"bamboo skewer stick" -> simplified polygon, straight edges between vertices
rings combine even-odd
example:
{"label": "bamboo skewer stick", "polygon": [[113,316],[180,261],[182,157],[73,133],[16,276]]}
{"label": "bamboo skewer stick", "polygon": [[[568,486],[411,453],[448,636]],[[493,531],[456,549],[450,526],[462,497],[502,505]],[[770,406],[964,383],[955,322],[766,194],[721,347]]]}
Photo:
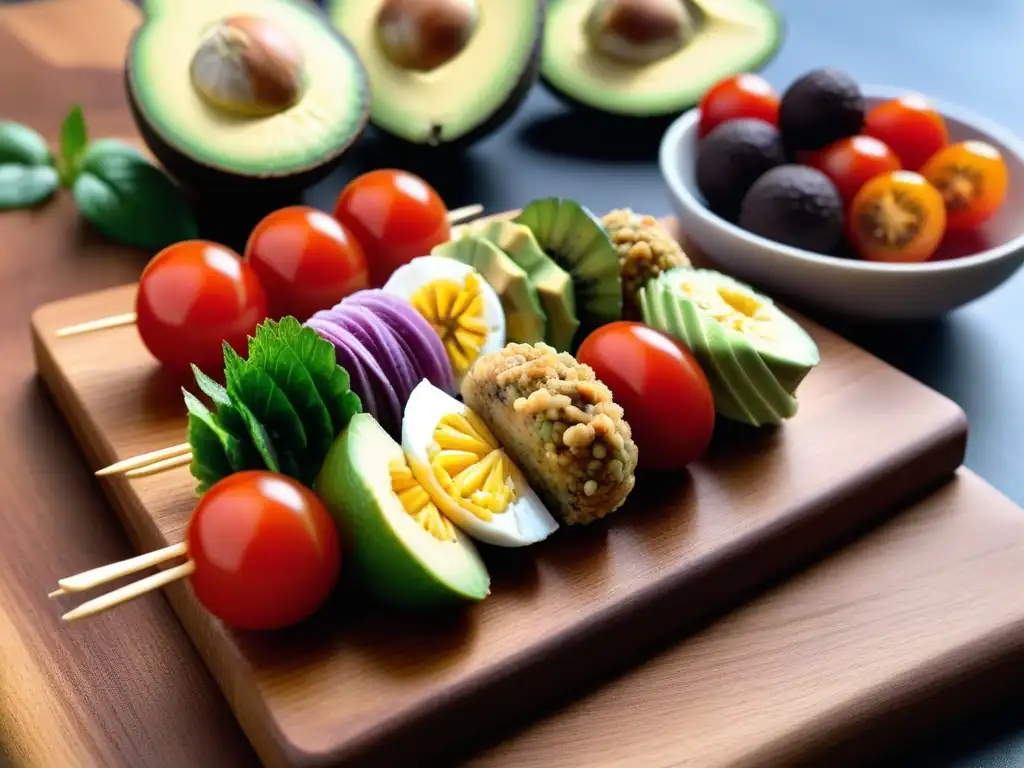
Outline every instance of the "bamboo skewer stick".
{"label": "bamboo skewer stick", "polygon": [[149,466],[155,462],[187,455],[191,460],[191,448],[188,442],[138,455],[115,463],[96,472],[96,476],[124,473]]}
{"label": "bamboo skewer stick", "polygon": [[[102,566],[58,581],[59,588],[48,595],[51,599],[65,595],[90,590],[112,581],[187,555],[187,544],[182,542],[119,562]],[[196,570],[194,561],[189,560],[183,563],[124,586],[104,595],[92,599],[63,615],[63,620],[72,621],[91,616],[188,576]]]}
{"label": "bamboo skewer stick", "polygon": [[[134,311],[78,323],[58,329],[55,335],[60,338],[76,336],[96,331],[134,325],[137,320],[137,315]],[[483,213],[484,209],[481,204],[472,204],[454,209],[447,214],[447,218],[450,225],[459,225],[477,218]]]}

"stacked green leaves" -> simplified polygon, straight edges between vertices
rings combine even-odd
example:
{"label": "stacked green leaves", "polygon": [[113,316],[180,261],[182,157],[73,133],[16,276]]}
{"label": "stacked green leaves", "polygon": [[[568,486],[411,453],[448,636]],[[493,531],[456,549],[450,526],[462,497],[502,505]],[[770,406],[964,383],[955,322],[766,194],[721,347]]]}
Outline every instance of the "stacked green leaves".
{"label": "stacked green leaves", "polygon": [[188,415],[188,441],[192,450],[191,472],[198,482],[197,493],[201,495],[224,476],[253,468],[284,473],[311,488],[330,447],[354,414],[362,412],[361,399],[351,390],[349,373],[336,362],[334,346],[291,316],[277,322],[265,320],[249,340],[248,359],[244,359],[228,345],[224,343],[225,387],[193,366],[197,386],[215,405],[212,412],[199,398],[183,388]]}

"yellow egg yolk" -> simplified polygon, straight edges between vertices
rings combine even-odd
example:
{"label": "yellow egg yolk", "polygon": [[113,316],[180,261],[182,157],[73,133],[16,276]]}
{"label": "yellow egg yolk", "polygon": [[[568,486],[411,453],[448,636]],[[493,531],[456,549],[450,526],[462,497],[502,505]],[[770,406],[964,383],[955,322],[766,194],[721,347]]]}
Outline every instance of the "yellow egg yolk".
{"label": "yellow egg yolk", "polygon": [[496,514],[504,512],[517,495],[510,470],[510,461],[500,445],[477,415],[468,410],[463,413],[446,414],[439,422],[433,434],[433,444],[429,453],[432,472],[443,489],[460,506],[481,520],[488,521]]}
{"label": "yellow egg yolk", "polygon": [[679,287],[684,294],[696,303],[699,308],[727,328],[746,334],[751,333],[766,339],[772,339],[771,325],[772,319],[770,312],[755,297],[743,292],[723,287],[713,290],[704,290],[687,283],[681,283]]}
{"label": "yellow egg yolk", "polygon": [[487,338],[487,328],[484,322],[484,298],[479,279],[476,274],[467,274],[462,284],[452,279],[437,279],[424,284],[411,296],[410,303],[432,326],[441,338],[449,359],[456,373],[464,374],[479,355],[481,349]]}
{"label": "yellow egg yolk", "polygon": [[453,525],[439,510],[426,491],[415,478],[410,468],[404,460],[394,460],[389,466],[392,488],[407,513],[429,533],[441,541],[455,541],[455,533]]}

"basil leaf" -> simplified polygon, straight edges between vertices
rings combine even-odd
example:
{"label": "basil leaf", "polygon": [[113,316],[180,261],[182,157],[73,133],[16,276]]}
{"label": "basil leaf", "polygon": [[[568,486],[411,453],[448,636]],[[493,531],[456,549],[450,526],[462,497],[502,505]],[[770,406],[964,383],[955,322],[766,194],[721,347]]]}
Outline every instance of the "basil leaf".
{"label": "basil leaf", "polygon": [[216,407],[218,418],[223,428],[240,439],[248,435],[248,431],[245,423],[235,407],[227,391],[224,387],[201,371],[198,367],[193,364],[192,368],[196,383],[201,391],[209,397]]}
{"label": "basil leaf", "polygon": [[13,164],[31,166],[53,166],[53,160],[48,146],[45,140],[39,133],[24,125],[8,121],[0,121],[0,165]]}
{"label": "basil leaf", "polygon": [[80,172],[72,187],[73,194],[83,215],[105,235],[118,242],[156,250],[176,242],[197,238],[198,231],[194,215],[182,193],[161,171],[146,161],[138,151],[125,144],[119,151],[114,143],[106,141],[96,151],[89,150],[82,159]]}
{"label": "basil leaf", "polygon": [[288,452],[298,454],[306,450],[307,444],[306,432],[298,415],[286,396],[269,375],[240,357],[226,342],[224,348],[227,390],[236,408],[241,412],[241,405],[245,405],[259,423],[265,426],[272,440],[279,448],[278,452]]}
{"label": "basil leaf", "polygon": [[250,341],[248,362],[266,373],[286,396],[299,418],[305,431],[308,444],[304,456],[304,465],[319,467],[331,446],[334,438],[331,416],[319,394],[309,373],[295,353],[280,337],[276,323],[266,322],[257,327],[255,335]]}
{"label": "basil leaf", "polygon": [[63,178],[65,185],[70,186],[78,176],[80,163],[88,146],[88,136],[83,111],[79,105],[75,105],[67,115],[62,125],[60,141],[61,151],[61,166]]}
{"label": "basil leaf", "polygon": [[235,407],[246,426],[249,435],[258,453],[262,459],[267,469],[274,472],[280,472],[280,467],[278,463],[277,454],[266,429],[247,406],[242,402],[237,402]]}
{"label": "basil leaf", "polygon": [[309,374],[331,418],[334,436],[338,436],[347,425],[351,417],[350,406],[345,406],[344,397],[350,386],[350,378],[348,372],[336,363],[335,350],[333,344],[322,338],[314,329],[300,324],[296,318],[286,315],[278,325],[278,335],[286,342],[302,363]]}
{"label": "basil leaf", "polygon": [[26,165],[11,163],[1,163],[0,168],[0,210],[10,210],[34,206],[50,198],[60,185],[60,178],[56,169],[45,165]]}
{"label": "basil leaf", "polygon": [[[202,463],[208,466],[221,468],[226,464],[230,471],[240,471],[248,467],[238,439],[223,428],[202,402],[191,393],[183,389],[184,400],[191,419],[198,419],[205,427],[217,439],[224,462],[217,460],[213,456],[205,457]],[[192,454],[195,458],[195,449]]]}

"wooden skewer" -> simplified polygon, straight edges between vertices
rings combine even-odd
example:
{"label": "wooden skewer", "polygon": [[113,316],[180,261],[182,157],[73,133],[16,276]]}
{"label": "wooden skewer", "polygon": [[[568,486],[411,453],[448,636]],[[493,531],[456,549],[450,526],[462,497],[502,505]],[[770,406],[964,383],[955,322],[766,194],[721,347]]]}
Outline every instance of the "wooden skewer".
{"label": "wooden skewer", "polygon": [[113,474],[125,473],[152,465],[155,462],[173,458],[187,456],[191,461],[191,448],[188,442],[138,455],[115,463],[96,472],[97,477]]}
{"label": "wooden skewer", "polygon": [[[187,545],[183,542],[119,562],[102,566],[58,581],[60,588],[49,594],[50,599],[67,594],[89,590],[114,580],[183,556],[187,556]],[[195,571],[194,561],[189,561],[160,572],[91,600],[64,614],[64,621],[72,621],[91,616],[188,576]]]}
{"label": "wooden skewer", "polygon": [[[56,336],[61,338],[74,336],[102,330],[133,325],[137,320],[137,315],[134,311],[83,322],[61,328],[56,331]],[[449,211],[447,218],[450,225],[457,225],[474,219],[480,216],[484,210],[483,206],[479,204],[472,204]]]}

